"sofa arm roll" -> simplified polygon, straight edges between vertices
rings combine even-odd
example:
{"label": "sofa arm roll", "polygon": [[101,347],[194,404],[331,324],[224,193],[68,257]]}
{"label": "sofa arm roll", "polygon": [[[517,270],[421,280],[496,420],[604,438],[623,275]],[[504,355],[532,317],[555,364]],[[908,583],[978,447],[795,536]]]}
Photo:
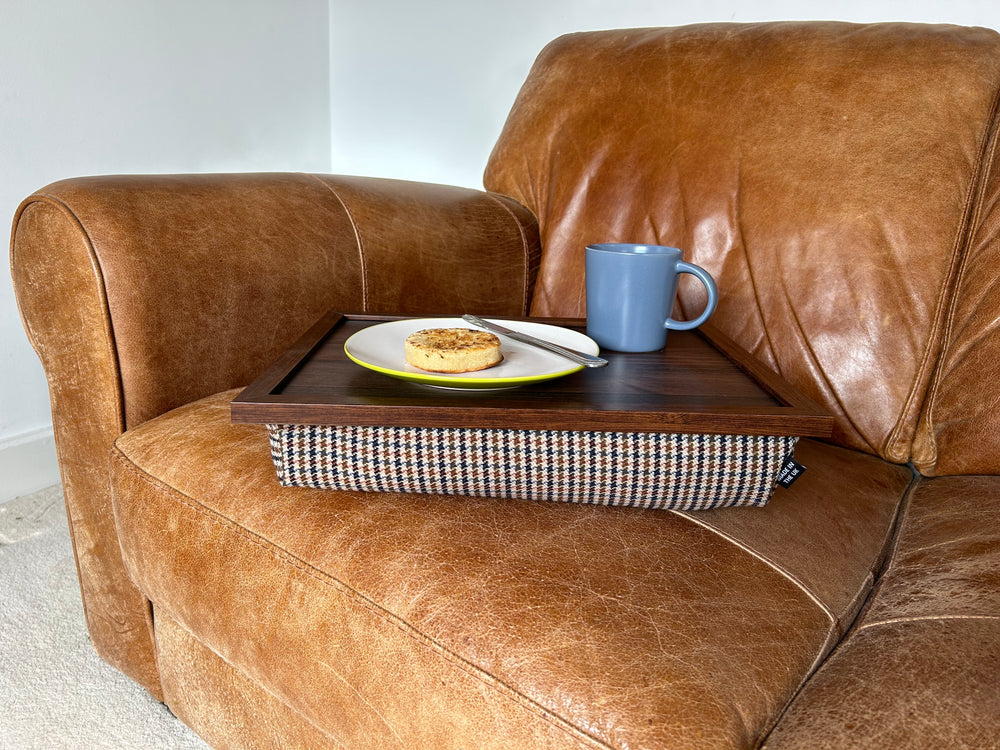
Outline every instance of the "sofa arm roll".
{"label": "sofa arm roll", "polygon": [[104,658],[157,694],[159,688],[151,642],[148,605],[124,573],[110,503],[107,459],[112,442],[122,432],[175,407],[216,392],[245,385],[330,308],[350,312],[450,313],[465,309],[494,314],[524,315],[539,254],[537,223],[528,211],[509,199],[470,189],[375,179],[293,174],[93,176],[56,182],[24,200],[15,215],[11,243],[11,265],[15,291],[26,331],[46,370],[61,470],[89,628],[95,647]]}
{"label": "sofa arm roll", "polygon": [[[31,318],[32,308],[81,304],[53,281],[71,264],[90,269],[107,311],[107,345],[120,370],[125,426],[133,426],[186,402],[248,382],[325,312],[448,313],[472,309],[493,314],[524,314],[538,257],[537,228],[530,213],[509,199],[469,189],[388,180],[293,174],[84,177],[55,183],[26,200],[16,215],[12,245],[15,284],[31,275],[35,287],[20,284],[19,299],[30,293],[35,301],[22,303],[29,335],[38,347],[48,317]],[[38,236],[57,227],[74,239],[55,247]],[[39,262],[53,267],[39,278]],[[42,257],[28,258],[37,245]],[[79,330],[59,335],[79,337]]]}

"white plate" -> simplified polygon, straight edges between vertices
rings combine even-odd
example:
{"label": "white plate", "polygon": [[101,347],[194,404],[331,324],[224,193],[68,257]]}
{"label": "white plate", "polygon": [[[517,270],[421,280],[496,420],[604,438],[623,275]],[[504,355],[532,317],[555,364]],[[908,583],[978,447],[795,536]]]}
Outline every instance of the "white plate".
{"label": "white plate", "polygon": [[[397,378],[442,388],[495,390],[513,388],[529,383],[558,378],[582,370],[583,366],[550,352],[500,336],[503,358],[501,363],[485,370],[456,374],[432,373],[413,366],[406,362],[403,342],[411,333],[428,328],[463,328],[481,330],[459,318],[429,318],[399,320],[374,325],[354,333],[344,344],[345,353],[351,360],[364,367]],[[596,356],[600,349],[594,341],[582,333],[561,327],[532,322],[496,320],[499,325]]]}

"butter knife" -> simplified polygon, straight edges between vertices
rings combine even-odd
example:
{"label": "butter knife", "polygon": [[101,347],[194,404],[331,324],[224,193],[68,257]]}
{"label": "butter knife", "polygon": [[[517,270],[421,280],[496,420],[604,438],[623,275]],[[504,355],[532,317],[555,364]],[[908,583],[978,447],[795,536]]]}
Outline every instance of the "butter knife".
{"label": "butter knife", "polygon": [[466,314],[461,318],[468,323],[496,334],[533,346],[547,350],[588,367],[601,367],[607,365],[608,361],[602,358],[571,349],[518,331],[512,330],[470,314]]}

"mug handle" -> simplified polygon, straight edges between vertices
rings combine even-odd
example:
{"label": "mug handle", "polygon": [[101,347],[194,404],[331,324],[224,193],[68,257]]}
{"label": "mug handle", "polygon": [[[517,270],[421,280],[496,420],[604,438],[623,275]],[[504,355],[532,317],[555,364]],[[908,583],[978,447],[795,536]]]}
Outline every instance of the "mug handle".
{"label": "mug handle", "polygon": [[708,272],[699,266],[681,260],[676,264],[677,273],[688,273],[694,275],[703,283],[708,293],[708,302],[702,314],[692,321],[679,321],[669,318],[665,321],[665,329],[682,331],[694,329],[706,322],[716,309],[718,302],[718,291],[714,280]]}

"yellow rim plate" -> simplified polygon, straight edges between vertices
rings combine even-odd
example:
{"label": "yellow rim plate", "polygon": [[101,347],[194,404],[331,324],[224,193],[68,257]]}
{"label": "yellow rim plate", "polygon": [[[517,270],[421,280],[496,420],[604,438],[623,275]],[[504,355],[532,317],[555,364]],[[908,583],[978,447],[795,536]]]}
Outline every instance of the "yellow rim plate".
{"label": "yellow rim plate", "polygon": [[[508,389],[565,376],[580,370],[584,367],[550,352],[500,336],[503,358],[501,363],[485,370],[457,374],[431,373],[412,366],[405,360],[404,341],[411,333],[428,328],[461,328],[478,329],[459,318],[429,318],[392,321],[367,327],[349,337],[344,346],[346,355],[360,366],[395,378],[441,388],[466,390],[470,389],[493,390]],[[596,356],[599,352],[598,344],[585,335],[570,329],[534,322],[494,320],[499,325]]]}

